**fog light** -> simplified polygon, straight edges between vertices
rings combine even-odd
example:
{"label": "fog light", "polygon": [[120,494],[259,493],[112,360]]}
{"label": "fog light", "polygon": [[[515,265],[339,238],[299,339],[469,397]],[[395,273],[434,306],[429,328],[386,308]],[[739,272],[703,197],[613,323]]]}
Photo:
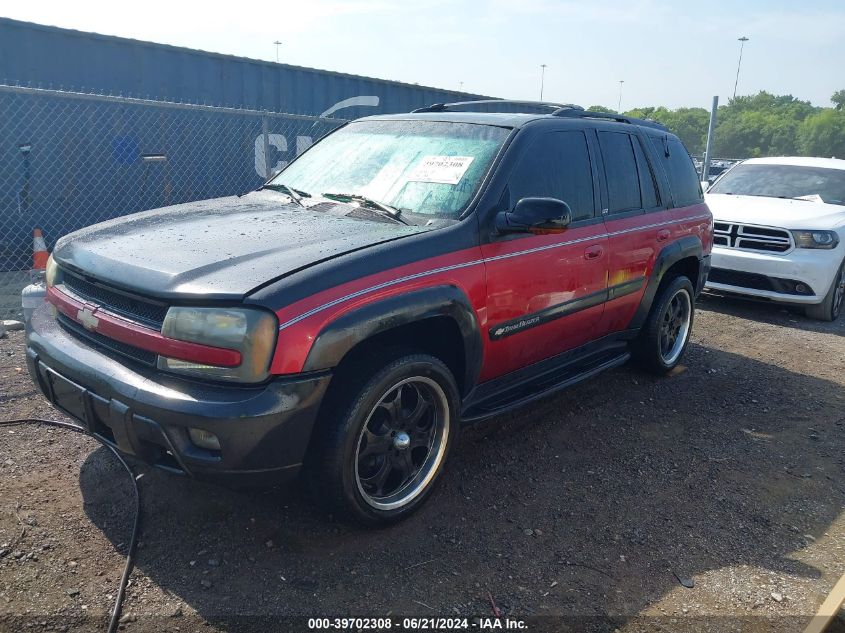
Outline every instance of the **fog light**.
{"label": "fog light", "polygon": [[795,287],[796,291],[801,294],[806,294],[808,289],[807,286],[802,283],[798,283]]}
{"label": "fog light", "polygon": [[219,451],[220,449],[220,444],[217,436],[210,432],[203,429],[195,428],[189,428],[188,431],[191,441],[198,447],[208,450]]}

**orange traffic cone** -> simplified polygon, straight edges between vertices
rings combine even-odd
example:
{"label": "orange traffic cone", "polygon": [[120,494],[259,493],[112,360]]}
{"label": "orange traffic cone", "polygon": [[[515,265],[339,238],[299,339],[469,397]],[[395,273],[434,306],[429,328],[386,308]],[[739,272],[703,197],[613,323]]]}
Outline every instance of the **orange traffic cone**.
{"label": "orange traffic cone", "polygon": [[46,270],[47,261],[49,256],[44,238],[40,228],[34,228],[33,247],[33,270]]}

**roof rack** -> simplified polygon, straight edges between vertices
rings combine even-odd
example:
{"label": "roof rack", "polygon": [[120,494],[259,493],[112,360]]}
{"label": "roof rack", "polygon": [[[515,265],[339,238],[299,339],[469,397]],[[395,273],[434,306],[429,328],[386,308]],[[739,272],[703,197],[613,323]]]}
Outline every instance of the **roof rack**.
{"label": "roof rack", "polygon": [[668,131],[666,127],[656,121],[645,119],[639,119],[617,114],[600,111],[589,111],[578,105],[539,101],[495,99],[481,100],[450,103],[438,103],[413,110],[412,113],[443,112],[454,112],[467,111],[466,108],[476,106],[527,106],[539,110],[546,109],[550,115],[571,118],[591,118],[612,120],[618,122],[650,127],[664,131]]}
{"label": "roof rack", "polygon": [[614,121],[626,123],[631,123],[631,119],[623,115],[610,113],[602,111],[574,110],[567,108],[562,108],[552,113],[554,116],[580,118],[598,118],[614,120]]}
{"label": "roof rack", "polygon": [[459,111],[466,111],[461,108],[477,106],[495,106],[499,105],[508,106],[513,106],[518,105],[529,106],[533,108],[550,110],[552,113],[563,109],[584,110],[581,106],[570,104],[563,104],[551,102],[523,100],[489,99],[485,100],[481,100],[447,103],[438,103],[413,110],[412,113]]}
{"label": "roof rack", "polygon": [[563,108],[552,113],[554,116],[580,118],[590,118],[607,119],[619,122],[654,128],[664,131],[669,131],[666,127],[658,122],[648,119],[640,119],[602,111],[575,110]]}

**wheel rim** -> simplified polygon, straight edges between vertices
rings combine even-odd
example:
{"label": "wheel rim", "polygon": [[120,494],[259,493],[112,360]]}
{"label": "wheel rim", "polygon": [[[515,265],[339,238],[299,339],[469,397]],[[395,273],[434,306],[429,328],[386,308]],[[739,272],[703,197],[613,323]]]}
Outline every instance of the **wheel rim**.
{"label": "wheel rim", "polygon": [[448,402],[445,392],[437,382],[425,377],[418,376],[403,380],[387,390],[369,414],[358,438],[355,456],[355,473],[358,490],[368,505],[381,510],[392,510],[408,504],[421,494],[432,481],[444,456],[449,439],[450,419]]}
{"label": "wheel rim", "polygon": [[843,299],[845,296],[845,264],[844,262],[841,268],[835,291],[833,307],[833,315],[834,319],[838,317],[842,307]]}
{"label": "wheel rim", "polygon": [[689,333],[692,313],[692,305],[689,293],[686,289],[680,289],[672,296],[665,309],[661,319],[659,344],[661,357],[665,364],[670,365],[676,362],[682,353]]}

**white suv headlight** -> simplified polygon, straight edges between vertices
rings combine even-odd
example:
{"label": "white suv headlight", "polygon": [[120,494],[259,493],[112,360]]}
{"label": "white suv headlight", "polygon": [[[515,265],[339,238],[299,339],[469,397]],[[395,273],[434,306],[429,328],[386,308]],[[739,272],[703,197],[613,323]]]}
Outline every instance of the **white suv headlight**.
{"label": "white suv headlight", "polygon": [[166,314],[161,331],[168,338],[239,351],[241,355],[241,364],[234,367],[223,367],[159,356],[158,367],[165,370],[220,380],[244,382],[259,382],[267,378],[270,361],[275,347],[278,325],[275,315],[267,311],[250,308],[223,308],[171,307]]}
{"label": "white suv headlight", "polygon": [[797,248],[832,249],[838,245],[839,241],[838,234],[834,231],[819,231],[797,230],[799,231],[791,231]]}

